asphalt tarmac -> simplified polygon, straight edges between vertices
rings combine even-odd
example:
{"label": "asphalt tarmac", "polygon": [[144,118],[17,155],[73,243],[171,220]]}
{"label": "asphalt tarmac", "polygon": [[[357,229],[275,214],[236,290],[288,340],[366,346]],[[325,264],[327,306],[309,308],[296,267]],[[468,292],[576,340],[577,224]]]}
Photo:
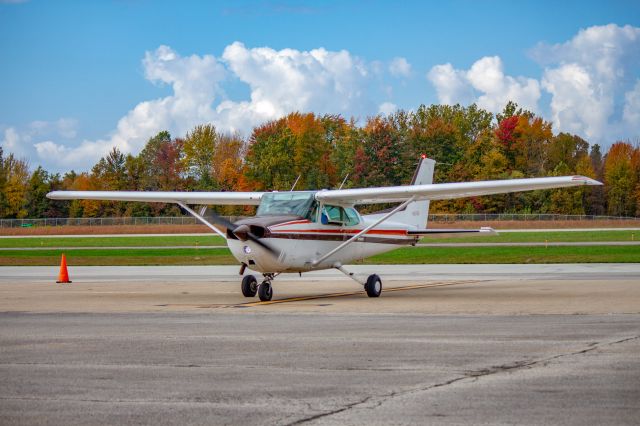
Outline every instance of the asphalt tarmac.
{"label": "asphalt tarmac", "polygon": [[354,282],[334,271],[277,277],[273,304],[241,297],[236,267],[96,267],[70,268],[72,284],[54,284],[57,267],[0,268],[0,424],[510,424],[639,424],[640,412],[640,265],[360,265],[350,268],[361,274],[380,273],[386,289],[379,299],[369,299]]}

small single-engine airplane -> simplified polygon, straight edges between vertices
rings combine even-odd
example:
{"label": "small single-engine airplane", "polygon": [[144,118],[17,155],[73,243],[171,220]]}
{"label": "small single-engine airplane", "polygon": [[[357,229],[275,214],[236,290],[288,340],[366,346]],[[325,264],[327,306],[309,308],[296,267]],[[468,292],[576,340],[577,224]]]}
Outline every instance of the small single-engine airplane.
{"label": "small single-engine airplane", "polygon": [[[54,191],[47,194],[48,198],[58,200],[80,199],[175,203],[225,239],[233,255],[241,264],[240,275],[244,275],[247,267],[262,274],[264,278],[259,286],[254,275],[245,275],[240,286],[245,297],[254,297],[257,293],[261,301],[272,300],[272,280],[281,273],[301,273],[316,270],[335,268],[362,285],[369,297],[379,297],[383,283],[378,275],[372,274],[365,280],[346,270],[343,265],[356,260],[392,250],[403,245],[415,245],[421,235],[468,232],[492,232],[491,227],[477,230],[456,230],[426,229],[430,201],[503,193],[584,185],[602,185],[598,181],[582,176],[572,176],[432,184],[435,162],[423,155],[410,185],[386,187],[309,191],[271,192],[149,192],[127,191]],[[212,223],[203,217],[207,205],[258,205],[257,216],[232,223],[214,213]],[[394,209],[361,216],[355,209],[355,204],[400,203]],[[199,213],[191,209],[188,205],[203,205]],[[227,228],[225,233],[214,224]]]}

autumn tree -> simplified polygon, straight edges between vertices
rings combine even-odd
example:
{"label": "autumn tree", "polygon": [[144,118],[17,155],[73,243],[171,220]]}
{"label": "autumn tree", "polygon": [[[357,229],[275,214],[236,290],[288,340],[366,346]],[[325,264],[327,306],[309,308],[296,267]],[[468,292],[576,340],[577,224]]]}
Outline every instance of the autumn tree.
{"label": "autumn tree", "polygon": [[609,150],[606,156],[604,166],[604,176],[606,187],[606,193],[608,208],[608,214],[616,216],[634,216],[636,213],[636,202],[635,195],[636,185],[638,184],[636,171],[632,168],[632,158],[637,150],[632,147],[630,143],[622,142],[616,142]]}
{"label": "autumn tree", "polygon": [[28,163],[24,160],[16,159],[13,154],[9,154],[4,161],[5,182],[4,187],[5,209],[4,213],[5,217],[14,218],[23,218],[28,215],[27,204],[27,195],[29,176]]}
{"label": "autumn tree", "polygon": [[361,186],[380,186],[399,185],[403,183],[402,141],[389,120],[381,115],[368,119],[363,129],[361,145],[357,148],[354,178]]}

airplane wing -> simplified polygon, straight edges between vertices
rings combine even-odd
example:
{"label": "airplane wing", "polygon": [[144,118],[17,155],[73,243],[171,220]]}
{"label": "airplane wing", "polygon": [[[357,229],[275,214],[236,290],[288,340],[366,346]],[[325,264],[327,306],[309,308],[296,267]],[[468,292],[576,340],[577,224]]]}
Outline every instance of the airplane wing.
{"label": "airplane wing", "polygon": [[319,191],[316,195],[316,199],[328,204],[369,204],[395,202],[402,202],[414,196],[416,201],[423,200],[439,200],[505,193],[533,190],[557,188],[587,185],[602,185],[602,183],[590,178],[582,176],[563,176],[561,177],[553,177],[518,179],[436,184],[412,185],[403,186]]}
{"label": "airplane wing", "polygon": [[258,205],[264,192],[179,192],[141,191],[54,191],[47,194],[47,197],[54,200],[72,200],[76,199],[93,200],[128,201],[175,203],[209,205]]}

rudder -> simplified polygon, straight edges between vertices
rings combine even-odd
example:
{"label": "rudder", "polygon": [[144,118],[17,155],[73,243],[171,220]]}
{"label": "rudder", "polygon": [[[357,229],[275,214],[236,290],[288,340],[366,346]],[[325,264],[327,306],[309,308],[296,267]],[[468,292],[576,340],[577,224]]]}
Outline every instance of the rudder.
{"label": "rudder", "polygon": [[[414,226],[418,229],[425,229],[427,225],[429,206],[429,200],[425,200],[421,201],[417,201],[409,204],[404,211],[398,213],[396,220]],[[417,168],[410,185],[419,185],[432,184],[436,161],[428,158],[422,158]]]}

